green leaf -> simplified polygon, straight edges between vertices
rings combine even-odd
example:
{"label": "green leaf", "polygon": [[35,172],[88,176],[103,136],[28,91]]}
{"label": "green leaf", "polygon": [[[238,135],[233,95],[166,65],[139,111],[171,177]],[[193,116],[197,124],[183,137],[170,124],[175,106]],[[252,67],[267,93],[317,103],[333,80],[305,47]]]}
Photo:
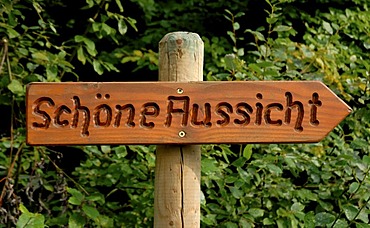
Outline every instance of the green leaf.
{"label": "green leaf", "polygon": [[359,187],[359,183],[358,182],[354,182],[350,184],[348,192],[352,194],[352,193],[356,192]]}
{"label": "green leaf", "polygon": [[356,220],[360,220],[368,224],[369,224],[369,219],[368,214],[369,214],[366,210],[362,209],[356,218]]}
{"label": "green leaf", "polygon": [[109,71],[113,71],[112,70],[116,72],[119,72],[119,68],[118,70],[112,63],[108,62],[101,62],[102,66]]}
{"label": "green leaf", "polygon": [[81,205],[82,201],[77,198],[72,196],[72,197],[69,198],[68,201],[70,204],[77,205]]}
{"label": "green leaf", "polygon": [[258,74],[262,74],[263,73],[261,67],[254,63],[252,63],[248,65],[248,69],[249,68],[254,71]]}
{"label": "green leaf", "polygon": [[219,171],[219,169],[217,165],[217,162],[213,159],[205,158],[201,160],[201,164],[202,170],[201,170],[205,175],[209,174],[213,172]]}
{"label": "green leaf", "polygon": [[17,222],[16,227],[19,228],[44,228],[45,226],[45,219],[43,215],[36,213],[30,213],[27,209],[22,203],[19,208],[19,209],[22,213]]}
{"label": "green leaf", "polygon": [[[44,226],[47,227],[60,227],[67,226],[68,222],[67,213],[66,213],[62,215],[61,215],[51,218],[49,217],[46,221],[46,222],[48,226]],[[55,210],[53,211],[58,211],[56,210]]]}
{"label": "green leaf", "polygon": [[[96,56],[97,52],[95,48],[95,43],[90,39],[86,37],[80,35],[76,35],[74,38],[76,43],[77,41],[78,43],[83,42],[85,44],[87,52],[92,56]],[[81,59],[80,61],[82,62]]]}
{"label": "green leaf", "polygon": [[249,215],[250,214],[255,218],[262,217],[264,214],[264,210],[259,208],[252,208],[248,210]]}
{"label": "green leaf", "polygon": [[366,49],[370,49],[370,39],[368,39],[368,40],[363,43],[363,44]]}
{"label": "green leaf", "polygon": [[46,69],[47,80],[50,81],[55,81],[59,79],[57,79],[58,73],[58,67],[55,65],[48,65]]}
{"label": "green leaf", "polygon": [[77,213],[73,213],[71,217],[69,218],[68,225],[69,228],[81,228],[85,227],[85,223],[86,223],[85,219],[81,214]]}
{"label": "green leaf", "polygon": [[19,80],[13,79],[7,87],[13,94],[22,95],[24,93],[24,89],[22,84]]}
{"label": "green leaf", "polygon": [[263,62],[258,62],[257,65],[263,68],[275,67],[273,66],[275,66],[273,62],[267,61],[261,61]]}
{"label": "green leaf", "polygon": [[126,157],[128,153],[127,150],[126,146],[121,146],[114,148],[115,154],[116,154],[118,159],[120,159]]}
{"label": "green leaf", "polygon": [[105,202],[105,200],[104,195],[103,195],[100,193],[95,192],[97,193],[93,193],[85,198],[90,201],[92,201],[99,202],[97,203],[104,204]]}
{"label": "green leaf", "polygon": [[[109,34],[113,33],[114,29],[110,27],[110,26],[105,23],[102,23],[102,27],[103,31],[105,31],[107,35],[111,35]],[[94,45],[94,50],[95,48],[95,43]],[[91,43],[90,44],[91,46]]]}
{"label": "green leaf", "polygon": [[249,183],[250,179],[248,173],[249,172],[247,172],[241,168],[239,167],[237,167],[237,170],[241,179],[245,182]]}
{"label": "green leaf", "polygon": [[68,202],[74,205],[81,205],[81,204],[84,199],[84,195],[79,191],[75,189],[71,188],[67,188],[67,192],[71,194],[72,195],[68,200]]}
{"label": "green leaf", "polygon": [[76,35],[74,38],[75,42],[83,42],[85,38],[85,37],[80,35]]}
{"label": "green leaf", "polygon": [[336,221],[335,224],[334,223],[332,227],[335,228],[347,228],[349,227],[347,221],[344,219],[340,219]]}
{"label": "green leaf", "polygon": [[51,30],[56,34],[57,34],[57,31],[53,23],[49,21],[48,23]]}
{"label": "green leaf", "polygon": [[238,12],[235,16],[234,14],[234,18],[237,18],[245,15],[245,13],[243,12]]}
{"label": "green leaf", "polygon": [[238,228],[238,225],[235,223],[229,221],[223,224],[225,226],[223,227],[230,228]]}
{"label": "green leaf", "polygon": [[16,226],[18,228],[44,228],[45,226],[45,219],[43,215],[39,214],[31,214],[33,215],[27,214],[22,214],[19,218],[17,223]]}
{"label": "green leaf", "polygon": [[49,61],[49,58],[48,58],[46,53],[44,52],[34,52],[36,53],[32,53],[32,57],[36,59],[45,61]]}
{"label": "green leaf", "polygon": [[278,175],[282,174],[282,170],[277,166],[273,164],[267,164],[268,169],[269,167],[270,172],[276,175]]}
{"label": "green leaf", "polygon": [[315,217],[313,211],[311,211],[307,213],[306,214],[304,218],[304,224],[305,226],[303,227],[310,228],[314,228],[315,226]]}
{"label": "green leaf", "polygon": [[350,221],[354,220],[354,219],[358,212],[358,208],[352,205],[344,205],[343,208],[345,214],[348,220]]}
{"label": "green leaf", "polygon": [[370,156],[366,155],[364,155],[362,159],[364,163],[367,163],[365,164],[370,165]]}
{"label": "green leaf", "polygon": [[237,55],[240,56],[244,56],[244,48],[239,48],[237,51]]}
{"label": "green leaf", "polygon": [[116,3],[119,8],[121,13],[124,11],[123,7],[121,3],[121,0],[115,0]]}
{"label": "green leaf", "polygon": [[267,225],[265,226],[270,225],[271,225],[275,224],[274,220],[269,218],[264,218],[263,221],[263,225]]}
{"label": "green leaf", "polygon": [[99,216],[98,219],[98,221],[95,221],[102,227],[114,227],[114,222],[113,218],[106,216]]}
{"label": "green leaf", "polygon": [[234,33],[230,31],[227,31],[227,33],[232,40],[234,44],[236,43],[236,39]]}
{"label": "green leaf", "polygon": [[102,145],[101,148],[102,152],[107,154],[108,153],[112,152],[111,151],[111,147],[108,145]]}
{"label": "green leaf", "polygon": [[329,213],[325,212],[321,212],[315,215],[315,225],[318,226],[324,226],[330,224],[335,220],[335,216]]}
{"label": "green leaf", "polygon": [[221,151],[222,149],[222,154],[224,158],[227,163],[231,163],[230,162],[228,158],[228,155],[234,154],[233,153],[227,145],[220,145]]}
{"label": "green leaf", "polygon": [[241,157],[239,158],[233,162],[232,162],[231,166],[232,165],[236,167],[242,167],[245,163],[247,161],[245,157]]}
{"label": "green leaf", "polygon": [[272,24],[274,24],[278,19],[278,17],[269,17],[271,18],[266,18],[266,22],[271,25]]}
{"label": "green leaf", "polygon": [[292,29],[292,27],[283,25],[279,25],[277,26],[272,30],[278,32],[288,31]]}
{"label": "green leaf", "polygon": [[104,72],[101,64],[98,60],[94,59],[93,61],[93,65],[95,72],[96,72],[100,75],[102,75]]}
{"label": "green leaf", "polygon": [[52,185],[48,184],[44,184],[43,187],[47,190],[51,192],[55,191],[54,190],[54,187]]}
{"label": "green leaf", "polygon": [[20,204],[19,209],[22,213],[30,213],[26,207],[22,204]]}
{"label": "green leaf", "polygon": [[258,40],[262,41],[266,41],[264,35],[261,33],[257,31],[253,31],[249,29],[247,29],[243,32],[247,32],[253,34]]}
{"label": "green leaf", "polygon": [[86,46],[87,50],[88,51],[90,55],[95,56],[96,54],[95,43],[91,40],[87,38],[86,38],[83,40]]}
{"label": "green leaf", "polygon": [[127,22],[131,25],[132,29],[133,27],[135,31],[139,31],[138,30],[136,26],[136,22],[137,22],[135,19],[128,17],[126,18],[125,18]]}
{"label": "green leaf", "polygon": [[247,160],[248,161],[251,157],[253,152],[252,147],[253,147],[252,144],[248,144],[244,147],[243,152],[243,158],[244,156]]}
{"label": "green leaf", "polygon": [[128,29],[126,24],[124,20],[121,18],[122,19],[118,20],[118,30],[121,35],[123,35],[127,32],[127,28]]}
{"label": "green leaf", "polygon": [[240,29],[240,24],[238,22],[234,22],[233,25],[234,30],[236,30]]}
{"label": "green leaf", "polygon": [[232,16],[233,14],[230,10],[226,9],[224,11],[230,15]]}
{"label": "green leaf", "polygon": [[333,34],[333,30],[331,26],[328,22],[324,21],[323,22],[323,26],[326,31],[330,34]]}
{"label": "green leaf", "polygon": [[[228,21],[232,21],[232,19],[228,16],[224,15],[224,16]],[[226,10],[225,9],[225,11],[226,11]]]}
{"label": "green leaf", "polygon": [[305,207],[304,205],[298,202],[294,203],[291,207],[291,210],[295,212],[297,212],[302,211]]}
{"label": "green leaf", "polygon": [[92,28],[94,32],[95,32],[99,31],[101,27],[101,23],[95,22],[92,23]]}
{"label": "green leaf", "polygon": [[227,54],[224,59],[225,61],[226,67],[228,70],[232,70],[232,71],[236,69],[235,61],[237,61],[234,59],[238,58],[233,54]]}
{"label": "green leaf", "polygon": [[20,36],[20,34],[15,30],[11,28],[7,28],[7,31],[10,39]]}
{"label": "green leaf", "polygon": [[94,5],[94,0],[86,0],[86,4],[87,3],[89,8],[93,7]]}
{"label": "green leaf", "polygon": [[33,6],[37,12],[37,13],[41,14],[40,13],[44,11],[44,10],[40,4],[37,2],[35,1],[31,4],[33,4]]}
{"label": "green leaf", "polygon": [[29,52],[26,48],[20,48],[18,49],[19,53],[20,53],[25,56],[26,56],[30,53]]}
{"label": "green leaf", "polygon": [[81,46],[80,45],[77,51],[77,57],[80,62],[81,62],[84,66],[86,62],[86,58],[84,54],[83,47]]}
{"label": "green leaf", "polygon": [[236,187],[230,187],[230,191],[234,198],[239,199],[242,197],[243,197],[244,193],[243,191]]}
{"label": "green leaf", "polygon": [[94,220],[97,219],[97,218],[100,214],[96,208],[86,205],[84,205],[83,204],[82,209],[86,215],[90,218]]}

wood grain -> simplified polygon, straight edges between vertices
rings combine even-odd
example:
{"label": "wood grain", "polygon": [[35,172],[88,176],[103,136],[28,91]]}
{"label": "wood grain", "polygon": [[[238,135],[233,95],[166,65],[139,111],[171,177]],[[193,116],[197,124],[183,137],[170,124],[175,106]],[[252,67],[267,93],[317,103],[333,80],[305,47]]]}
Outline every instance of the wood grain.
{"label": "wood grain", "polygon": [[[228,143],[279,143],[318,142],[323,138],[350,113],[351,109],[321,82],[313,81],[296,81],[282,82],[264,81],[260,82],[156,82],[132,83],[34,83],[27,86],[27,142],[31,145],[65,145],[88,144],[183,144]],[[302,104],[300,129],[297,129],[298,108],[297,103]],[[130,125],[128,119],[130,108],[122,109],[128,105],[135,111]],[[289,108],[291,115],[289,124],[285,119]],[[236,120],[244,121],[249,116],[249,123],[238,124]],[[290,94],[291,104],[287,105],[288,99],[286,94]],[[179,136],[180,131],[184,133],[184,137]],[[249,104],[251,113],[247,113]],[[242,110],[249,115],[241,114]],[[84,109],[89,111],[88,117]],[[316,109],[314,117],[312,109]],[[49,122],[47,127],[41,127]],[[121,111],[121,118],[117,117]],[[280,120],[281,124],[275,123]],[[229,117],[228,121],[225,114]]]}

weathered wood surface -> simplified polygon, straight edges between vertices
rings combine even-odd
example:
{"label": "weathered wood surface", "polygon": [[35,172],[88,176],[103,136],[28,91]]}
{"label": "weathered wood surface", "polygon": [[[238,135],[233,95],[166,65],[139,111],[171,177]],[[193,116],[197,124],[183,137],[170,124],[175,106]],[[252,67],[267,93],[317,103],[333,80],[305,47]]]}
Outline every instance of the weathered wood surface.
{"label": "weathered wood surface", "polygon": [[213,143],[263,143],[318,142],[323,138],[349,114],[351,109],[321,82],[308,81],[280,82],[263,81],[261,82],[192,82],[188,83],[164,82],[124,83],[36,83],[28,85],[27,96],[27,142],[32,145],[115,144],[190,144]]}
{"label": "weathered wood surface", "polygon": [[[199,145],[158,145],[156,153],[155,186],[154,219],[154,228],[173,227],[183,227],[196,228],[200,227],[200,187],[201,165],[201,149]],[[194,81],[202,81],[203,75],[203,42],[197,34],[184,32],[168,33],[159,43],[159,81],[166,81],[185,82]],[[172,124],[169,121],[172,116],[172,111],[181,108],[175,107],[174,102],[168,101],[167,109],[169,113],[166,119],[166,127],[170,128]],[[175,86],[176,95],[181,95],[185,92],[184,88]],[[175,137],[186,137],[185,131],[179,131]]]}

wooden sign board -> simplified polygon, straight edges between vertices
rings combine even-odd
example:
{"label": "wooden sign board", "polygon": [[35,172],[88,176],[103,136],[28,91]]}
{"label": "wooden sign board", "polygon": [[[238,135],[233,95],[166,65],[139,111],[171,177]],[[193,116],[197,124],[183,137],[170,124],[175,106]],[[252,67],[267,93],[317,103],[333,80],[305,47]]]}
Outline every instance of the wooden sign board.
{"label": "wooden sign board", "polygon": [[218,143],[279,143],[318,142],[323,138],[350,113],[351,109],[322,83],[314,81],[300,81],[278,82],[264,81],[256,82],[199,82],[179,83],[175,82],[99,83],[33,83],[27,86],[27,142],[31,145],[123,144],[195,144]]}

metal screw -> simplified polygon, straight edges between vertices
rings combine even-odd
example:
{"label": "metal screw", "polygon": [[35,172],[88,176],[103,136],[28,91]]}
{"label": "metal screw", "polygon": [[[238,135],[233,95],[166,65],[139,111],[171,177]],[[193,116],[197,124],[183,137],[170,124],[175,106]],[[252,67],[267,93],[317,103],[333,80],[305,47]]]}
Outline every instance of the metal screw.
{"label": "metal screw", "polygon": [[178,88],[177,91],[178,94],[181,94],[185,91],[181,88]]}
{"label": "metal screw", "polygon": [[178,136],[182,138],[186,136],[186,132],[184,131],[179,131]]}

